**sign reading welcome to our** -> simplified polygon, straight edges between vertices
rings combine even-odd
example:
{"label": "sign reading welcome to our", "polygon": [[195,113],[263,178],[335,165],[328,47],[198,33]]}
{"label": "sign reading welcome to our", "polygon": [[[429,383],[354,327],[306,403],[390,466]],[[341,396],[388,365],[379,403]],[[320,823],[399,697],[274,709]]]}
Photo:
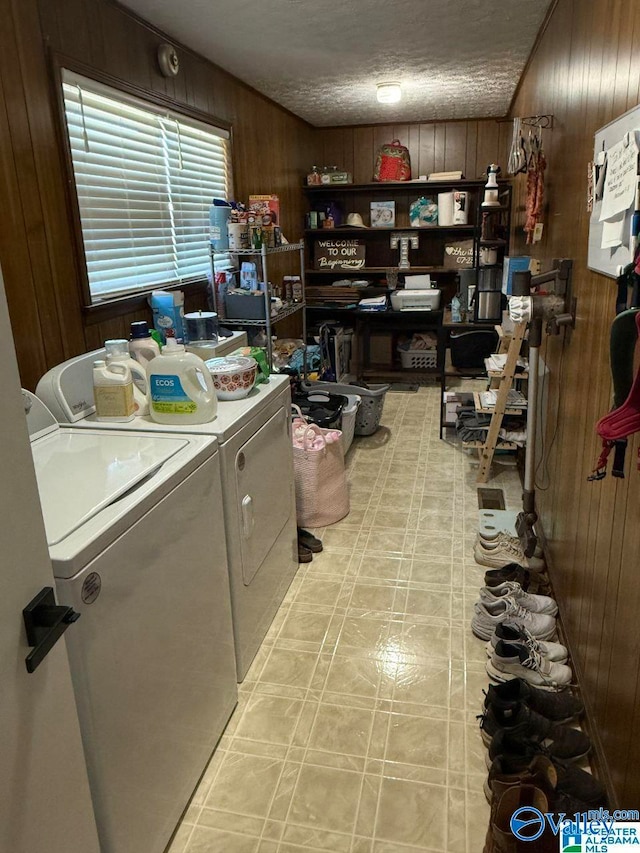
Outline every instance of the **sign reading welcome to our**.
{"label": "sign reading welcome to our", "polygon": [[317,240],[315,245],[314,268],[318,270],[355,270],[362,269],[365,265],[365,243],[357,239],[347,239],[330,238]]}

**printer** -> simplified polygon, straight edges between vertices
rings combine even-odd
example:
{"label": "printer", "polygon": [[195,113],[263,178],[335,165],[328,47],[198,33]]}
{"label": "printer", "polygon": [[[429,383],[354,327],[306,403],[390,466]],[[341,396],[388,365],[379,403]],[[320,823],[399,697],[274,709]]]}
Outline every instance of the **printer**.
{"label": "printer", "polygon": [[440,303],[441,290],[433,288],[429,289],[423,289],[405,288],[396,290],[390,294],[391,303],[394,310],[399,311],[425,311],[438,310]]}

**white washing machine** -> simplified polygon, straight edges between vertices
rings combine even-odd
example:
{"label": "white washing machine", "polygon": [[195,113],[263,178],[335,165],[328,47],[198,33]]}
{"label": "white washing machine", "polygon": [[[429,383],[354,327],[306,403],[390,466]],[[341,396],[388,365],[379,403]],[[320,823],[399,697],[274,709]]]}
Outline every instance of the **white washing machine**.
{"label": "white washing machine", "polygon": [[110,430],[78,430],[60,426],[39,399],[25,392],[31,406],[27,419],[47,538],[60,602],[80,613],[80,619],[65,633],[102,853],[163,853],[237,702],[237,692],[217,441],[209,437],[157,435]]}
{"label": "white washing machine", "polygon": [[[290,389],[288,376],[272,375],[267,383],[256,386],[245,399],[234,401],[219,401],[216,419],[206,424],[181,426],[158,424],[148,415],[116,426],[123,429],[159,433],[211,435],[217,438],[220,449],[224,514],[238,680],[242,681],[298,568],[295,493],[290,425]],[[97,350],[67,361],[49,371],[39,382],[36,392],[59,421],[75,427],[113,429],[115,424],[98,423],[93,412],[92,361],[104,357],[104,350]]]}

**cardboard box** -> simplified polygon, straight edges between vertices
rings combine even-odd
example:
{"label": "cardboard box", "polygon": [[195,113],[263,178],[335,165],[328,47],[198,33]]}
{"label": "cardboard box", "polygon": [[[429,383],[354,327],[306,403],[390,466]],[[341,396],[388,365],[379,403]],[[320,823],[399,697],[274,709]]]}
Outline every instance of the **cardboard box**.
{"label": "cardboard box", "polygon": [[[280,218],[279,197],[276,195],[250,195],[248,209],[252,213],[257,217],[261,217],[263,221],[255,224],[270,225],[280,225]],[[266,221],[268,217],[269,221]]]}
{"label": "cardboard box", "polygon": [[508,296],[512,295],[513,276],[515,272],[525,271],[529,269],[531,258],[524,256],[505,256],[503,265],[502,293]]}

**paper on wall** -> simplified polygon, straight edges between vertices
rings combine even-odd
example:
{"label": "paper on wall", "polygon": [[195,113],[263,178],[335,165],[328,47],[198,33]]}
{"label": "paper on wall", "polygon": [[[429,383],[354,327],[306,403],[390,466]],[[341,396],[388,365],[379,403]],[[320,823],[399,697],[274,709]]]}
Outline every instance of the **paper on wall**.
{"label": "paper on wall", "polygon": [[627,218],[624,211],[613,218],[603,222],[601,241],[601,248],[616,248],[624,243],[628,243],[628,239],[626,239],[626,229]]}
{"label": "paper on wall", "polygon": [[602,205],[599,218],[600,221],[610,220],[615,216],[629,209],[635,203],[635,195],[638,179],[638,148],[635,130],[625,135],[623,139],[610,148],[607,153],[606,173]]}

